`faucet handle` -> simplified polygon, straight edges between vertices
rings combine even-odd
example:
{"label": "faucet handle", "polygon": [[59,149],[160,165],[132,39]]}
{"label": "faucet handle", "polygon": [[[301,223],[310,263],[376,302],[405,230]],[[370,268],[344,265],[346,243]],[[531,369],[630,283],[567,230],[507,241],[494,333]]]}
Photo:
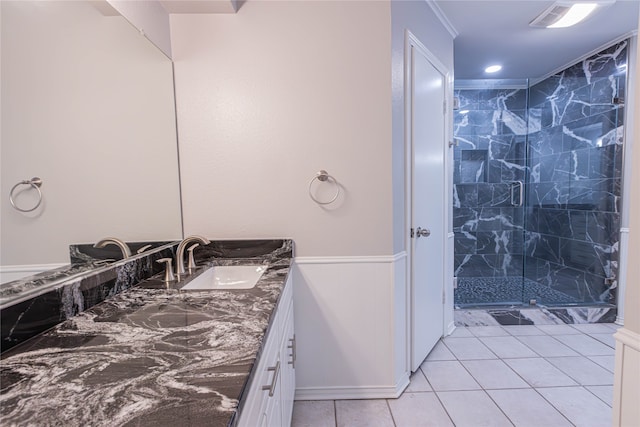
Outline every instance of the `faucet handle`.
{"label": "faucet handle", "polygon": [[153,246],[152,244],[148,244],[139,248],[136,252],[136,254],[140,254],[142,253]]}
{"label": "faucet handle", "polygon": [[187,248],[188,256],[188,270],[190,274],[195,270],[196,266],[196,264],[193,253],[194,249],[200,245],[199,243],[195,243],[195,244]]}
{"label": "faucet handle", "polygon": [[172,261],[174,261],[170,258],[164,258],[156,260],[157,263],[165,263],[166,265],[164,279],[165,282],[169,282],[175,280],[175,276],[173,272]]}

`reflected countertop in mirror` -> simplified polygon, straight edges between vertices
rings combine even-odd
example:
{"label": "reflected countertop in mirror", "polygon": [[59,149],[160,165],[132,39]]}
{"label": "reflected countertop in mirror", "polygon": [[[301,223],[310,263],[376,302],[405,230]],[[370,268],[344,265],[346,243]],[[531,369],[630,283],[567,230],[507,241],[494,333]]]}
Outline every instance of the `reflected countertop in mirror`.
{"label": "reflected countertop in mirror", "polygon": [[[96,242],[105,236],[116,236],[124,241],[179,240],[182,234],[172,62],[121,16],[106,16],[88,2],[50,1],[1,1],[1,135],[0,224],[2,237],[0,251],[0,273],[17,266],[24,267],[27,276],[31,265],[35,274],[47,266],[58,267],[69,262],[68,245],[73,242]],[[14,184],[35,176],[42,178],[42,204],[32,212],[21,212],[11,207],[9,193]],[[18,206],[31,206],[37,194],[27,187],[15,195]]]}

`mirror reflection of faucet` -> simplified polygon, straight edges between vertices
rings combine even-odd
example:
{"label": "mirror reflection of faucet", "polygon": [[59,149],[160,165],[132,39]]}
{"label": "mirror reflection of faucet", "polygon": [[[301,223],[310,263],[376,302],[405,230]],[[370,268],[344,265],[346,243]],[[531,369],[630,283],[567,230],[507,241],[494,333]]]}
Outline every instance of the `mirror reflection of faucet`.
{"label": "mirror reflection of faucet", "polygon": [[164,281],[167,285],[170,282],[175,280],[176,278],[173,271],[172,262],[173,262],[172,258],[162,258],[155,261],[160,264],[165,263],[165,270]]}
{"label": "mirror reflection of faucet", "polygon": [[111,237],[107,237],[102,239],[95,244],[93,248],[103,248],[108,245],[115,245],[119,247],[123,255],[123,259],[128,258],[132,255],[130,249],[126,243],[119,239]]}

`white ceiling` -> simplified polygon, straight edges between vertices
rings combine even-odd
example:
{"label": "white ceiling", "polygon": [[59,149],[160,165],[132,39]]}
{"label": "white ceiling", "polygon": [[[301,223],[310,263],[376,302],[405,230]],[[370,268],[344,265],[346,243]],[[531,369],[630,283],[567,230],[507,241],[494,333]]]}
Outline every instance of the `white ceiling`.
{"label": "white ceiling", "polygon": [[[436,0],[435,4],[458,34],[454,42],[454,71],[456,79],[475,79],[490,78],[505,79],[540,78],[560,70],[587,55],[638,30],[639,0],[617,0],[614,4],[606,6],[581,23],[569,28],[549,29],[531,28],[528,23],[555,2],[543,0]],[[484,68],[493,63],[503,64],[502,71],[490,75],[484,74]]]}

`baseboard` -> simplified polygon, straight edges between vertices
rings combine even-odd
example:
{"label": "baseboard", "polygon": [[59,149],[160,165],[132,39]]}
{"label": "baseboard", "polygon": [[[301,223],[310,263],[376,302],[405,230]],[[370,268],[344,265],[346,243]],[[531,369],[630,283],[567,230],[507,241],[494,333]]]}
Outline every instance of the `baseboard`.
{"label": "baseboard", "polygon": [[295,400],[326,400],[359,399],[394,399],[399,397],[410,383],[409,375],[405,374],[395,386],[373,386],[351,387],[335,387],[305,388],[296,388],[295,396]]}

